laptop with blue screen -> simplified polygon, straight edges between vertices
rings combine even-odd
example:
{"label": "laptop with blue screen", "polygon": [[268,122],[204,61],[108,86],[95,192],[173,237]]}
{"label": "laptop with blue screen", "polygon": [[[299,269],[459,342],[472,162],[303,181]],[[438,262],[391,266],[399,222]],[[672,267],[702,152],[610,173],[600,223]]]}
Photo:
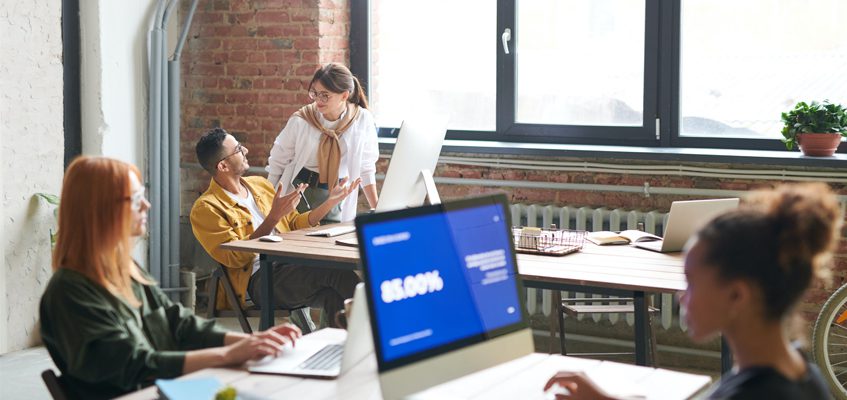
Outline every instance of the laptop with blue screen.
{"label": "laptop with blue screen", "polygon": [[366,289],[366,294],[383,398],[388,399],[400,398],[454,378],[529,354],[534,349],[525,311],[510,228],[510,215],[505,195],[494,195],[427,206],[359,216],[355,222]]}

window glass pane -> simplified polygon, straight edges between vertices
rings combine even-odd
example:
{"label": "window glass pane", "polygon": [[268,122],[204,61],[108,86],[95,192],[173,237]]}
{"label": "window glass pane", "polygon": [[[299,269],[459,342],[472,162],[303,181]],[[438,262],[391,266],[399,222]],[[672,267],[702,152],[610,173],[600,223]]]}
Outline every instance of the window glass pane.
{"label": "window glass pane", "polygon": [[517,45],[516,120],[522,123],[615,126],[643,126],[645,23],[645,0],[518,0],[517,5]]}
{"label": "window glass pane", "polygon": [[496,122],[496,55],[495,51],[496,19],[496,3],[489,0],[434,0],[422,1],[400,0],[373,0],[371,15],[371,46],[370,91],[373,108],[379,127],[398,127],[404,118],[434,112],[442,113],[449,116],[449,129],[464,130],[495,131]]}
{"label": "window glass pane", "polygon": [[847,0],[682,0],[680,79],[680,134],[684,136],[767,138],[781,138],[781,113],[789,110],[799,101],[826,100],[847,105],[847,9]]}

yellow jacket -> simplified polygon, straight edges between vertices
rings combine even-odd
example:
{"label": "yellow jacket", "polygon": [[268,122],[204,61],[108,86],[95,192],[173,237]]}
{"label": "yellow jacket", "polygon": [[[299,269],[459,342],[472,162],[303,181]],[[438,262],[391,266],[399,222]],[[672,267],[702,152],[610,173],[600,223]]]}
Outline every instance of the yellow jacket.
{"label": "yellow jacket", "polygon": [[[195,201],[190,214],[192,230],[196,238],[213,259],[225,266],[240,302],[243,307],[249,279],[252,273],[252,262],[257,254],[244,252],[224,250],[218,246],[228,242],[247,239],[254,231],[250,212],[236,203],[213,178],[208,189]],[[261,212],[266,215],[270,211],[275,193],[274,187],[263,176],[242,177],[242,182],[252,193]],[[308,220],[309,212],[301,214],[295,210],[282,218],[276,226],[276,231],[283,232],[310,227]],[[229,307],[225,296],[218,296],[216,309],[224,309]],[[219,285],[219,293],[224,293],[223,287]]]}

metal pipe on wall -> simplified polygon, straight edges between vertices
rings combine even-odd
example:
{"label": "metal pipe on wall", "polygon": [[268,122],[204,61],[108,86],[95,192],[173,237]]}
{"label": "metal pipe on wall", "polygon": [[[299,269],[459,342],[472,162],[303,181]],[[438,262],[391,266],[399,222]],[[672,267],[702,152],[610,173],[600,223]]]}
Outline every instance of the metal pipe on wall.
{"label": "metal pipe on wall", "polygon": [[150,202],[154,205],[149,212],[148,226],[149,240],[149,273],[165,287],[161,279],[162,274],[160,261],[161,239],[161,189],[160,169],[161,113],[161,87],[162,75],[161,64],[163,42],[161,36],[160,21],[164,12],[165,0],[158,0],[154,17],[153,29],[150,34],[150,45],[148,109],[148,182]]}
{"label": "metal pipe on wall", "polygon": [[193,0],[172,58],[168,60],[167,37],[167,24],[180,0],[158,0],[150,35],[149,92],[148,107],[148,183],[152,207],[149,220],[149,257],[150,273],[176,301],[180,279],[179,260],[179,227],[180,195],[179,182],[180,86],[179,60],[198,1]]}
{"label": "metal pipe on wall", "polygon": [[171,59],[168,63],[168,97],[169,145],[169,180],[168,190],[170,194],[168,207],[171,213],[168,222],[168,230],[171,236],[168,264],[171,282],[180,282],[180,272],[179,268],[180,254],[180,223],[179,219],[180,209],[180,169],[179,165],[180,151],[180,84],[181,80],[180,63],[181,53],[199,0],[193,0],[183,25],[183,28]]}
{"label": "metal pipe on wall", "polygon": [[[168,189],[171,172],[169,166],[169,117],[168,109],[170,78],[168,73],[167,46],[167,24],[175,5],[178,0],[167,0],[168,2],[162,17],[158,22],[163,44],[161,50],[160,65],[163,75],[161,82],[160,101],[161,126],[160,139],[161,198],[158,204],[161,211],[160,233],[162,246],[161,246],[159,263],[161,267],[160,283],[166,288],[178,286],[178,275],[175,283],[172,279],[171,268],[169,263],[172,238],[170,234],[169,225],[172,211],[169,207],[171,194]],[[171,295],[172,300],[176,300],[176,296]]]}

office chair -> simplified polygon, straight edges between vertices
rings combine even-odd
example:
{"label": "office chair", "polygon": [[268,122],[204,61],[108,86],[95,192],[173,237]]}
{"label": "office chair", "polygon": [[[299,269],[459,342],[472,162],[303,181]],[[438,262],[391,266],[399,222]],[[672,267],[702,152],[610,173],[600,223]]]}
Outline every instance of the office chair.
{"label": "office chair", "polygon": [[[557,307],[557,316],[559,324],[561,351],[561,355],[569,355],[566,348],[565,321],[565,316],[577,317],[581,314],[600,314],[623,313],[635,313],[633,298],[567,298],[556,301]],[[660,310],[648,305],[648,312],[647,329],[650,345],[650,358],[648,365],[655,367],[658,365],[657,359],[656,340],[653,328],[653,315]],[[633,353],[571,353],[570,355],[610,355],[631,354]],[[581,304],[593,302],[609,302],[609,304]],[[626,304],[619,304],[624,301]]]}
{"label": "office chair", "polygon": [[41,374],[42,379],[47,387],[50,394],[54,400],[68,400],[61,382],[59,377],[55,373],[52,369],[45,369]]}
{"label": "office chair", "polygon": [[[248,301],[247,306],[243,308],[240,303],[233,286],[231,280],[222,264],[218,264],[212,273],[209,284],[208,307],[207,318],[226,317],[235,317],[239,322],[243,332],[248,334],[254,332],[246,317],[260,317],[260,308]],[[293,309],[280,309],[274,310],[274,317],[292,317],[294,313],[297,313],[303,323],[299,324],[301,329],[304,334],[314,331],[316,328],[308,312],[308,307]],[[216,310],[217,299],[219,284],[223,287],[226,298],[232,310]]]}

